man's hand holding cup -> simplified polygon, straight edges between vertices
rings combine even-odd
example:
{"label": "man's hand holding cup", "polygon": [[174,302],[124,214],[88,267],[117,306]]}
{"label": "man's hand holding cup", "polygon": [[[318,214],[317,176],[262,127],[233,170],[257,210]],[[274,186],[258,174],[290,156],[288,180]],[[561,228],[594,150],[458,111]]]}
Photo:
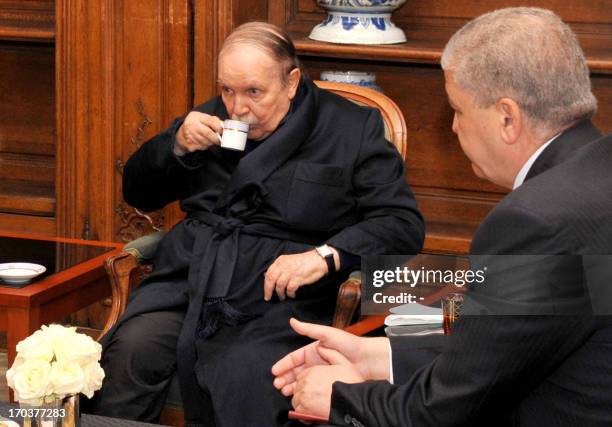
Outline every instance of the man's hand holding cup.
{"label": "man's hand holding cup", "polygon": [[223,130],[223,121],[217,117],[196,111],[192,111],[186,117],[183,123],[176,134],[176,139],[175,152],[180,155],[200,150],[206,150],[211,146],[220,144],[219,135]]}
{"label": "man's hand holding cup", "polygon": [[245,147],[249,127],[248,123],[231,120],[224,121],[217,117],[196,111],[192,111],[186,117],[183,123],[176,134],[176,143],[174,150],[177,155],[182,155],[200,150],[206,150],[213,145],[219,145],[224,148],[243,151]]}

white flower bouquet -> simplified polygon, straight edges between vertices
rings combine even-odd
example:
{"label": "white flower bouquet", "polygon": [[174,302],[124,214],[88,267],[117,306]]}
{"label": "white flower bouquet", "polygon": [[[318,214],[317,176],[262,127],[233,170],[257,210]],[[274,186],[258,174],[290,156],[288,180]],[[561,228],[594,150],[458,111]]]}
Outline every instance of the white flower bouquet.
{"label": "white flower bouquet", "polygon": [[37,406],[72,395],[83,393],[90,399],[95,392],[101,388],[105,374],[99,363],[102,349],[100,344],[87,335],[77,333],[75,327],[66,327],[56,324],[44,326],[29,337],[19,342],[16,348],[17,356],[13,364],[6,374],[8,384],[14,391],[16,400],[22,404]]}

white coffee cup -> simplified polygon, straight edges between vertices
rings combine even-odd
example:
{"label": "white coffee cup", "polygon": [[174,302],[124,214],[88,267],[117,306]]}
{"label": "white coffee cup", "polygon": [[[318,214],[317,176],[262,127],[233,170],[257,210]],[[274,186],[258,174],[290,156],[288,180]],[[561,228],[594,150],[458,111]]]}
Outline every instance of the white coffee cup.
{"label": "white coffee cup", "polygon": [[220,146],[223,148],[240,151],[244,151],[246,144],[249,128],[249,124],[238,120],[225,120],[223,123],[223,132],[222,136],[219,136]]}

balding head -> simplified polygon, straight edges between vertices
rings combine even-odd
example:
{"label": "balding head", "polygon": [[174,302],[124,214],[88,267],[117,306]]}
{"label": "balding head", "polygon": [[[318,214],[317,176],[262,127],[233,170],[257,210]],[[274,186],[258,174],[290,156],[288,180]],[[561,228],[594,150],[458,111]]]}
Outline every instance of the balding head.
{"label": "balding head", "polygon": [[249,22],[238,27],[226,38],[221,49],[219,56],[220,57],[237,46],[249,46],[258,48],[270,56],[269,57],[279,64],[279,76],[285,85],[289,74],[294,68],[299,68],[299,64],[294,45],[288,33],[284,30],[272,24],[264,22]]}
{"label": "balding head", "polygon": [[472,94],[480,107],[484,108],[492,105],[498,100],[506,97],[515,100],[521,108],[534,132],[551,136],[582,119],[590,118],[595,112],[597,103],[592,93],[588,69],[583,53],[573,32],[552,11],[536,8],[517,7],[498,10],[481,16],[471,21],[456,33],[447,44],[442,57],[442,66],[445,71],[451,71],[458,86]]}

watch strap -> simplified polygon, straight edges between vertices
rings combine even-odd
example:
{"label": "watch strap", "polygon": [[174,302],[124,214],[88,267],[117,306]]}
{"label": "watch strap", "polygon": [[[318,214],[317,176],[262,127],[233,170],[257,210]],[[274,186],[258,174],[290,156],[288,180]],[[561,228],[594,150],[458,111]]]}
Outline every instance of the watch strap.
{"label": "watch strap", "polygon": [[328,269],[327,275],[328,274],[329,275],[333,273],[335,273],[335,264],[333,254],[329,254],[323,257],[327,265]]}

